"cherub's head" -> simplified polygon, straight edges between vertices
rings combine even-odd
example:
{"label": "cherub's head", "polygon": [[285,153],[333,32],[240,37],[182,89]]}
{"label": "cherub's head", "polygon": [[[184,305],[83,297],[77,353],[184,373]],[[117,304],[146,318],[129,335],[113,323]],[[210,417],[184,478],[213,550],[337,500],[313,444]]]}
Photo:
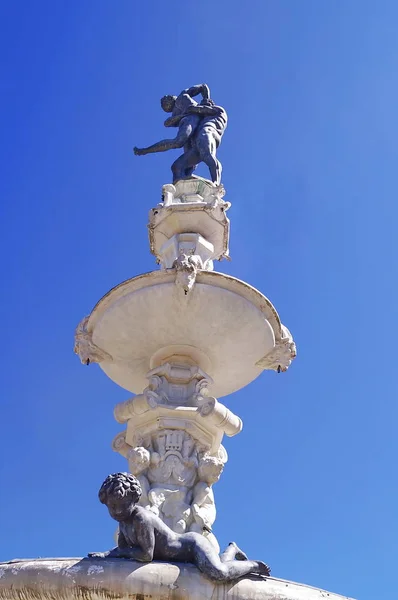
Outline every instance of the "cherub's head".
{"label": "cherub's head", "polygon": [[150,452],[145,448],[141,446],[137,446],[139,447],[132,448],[128,451],[127,456],[130,471],[137,476],[147,469],[149,467],[151,458]]}
{"label": "cherub's head", "polygon": [[100,502],[106,505],[112,518],[119,522],[125,521],[131,516],[134,506],[140,499],[142,492],[141,486],[138,480],[135,476],[128,473],[116,473],[108,476],[103,483],[98,494]]}
{"label": "cherub's head", "polygon": [[161,106],[164,111],[170,113],[173,111],[177,97],[172,95],[165,95],[165,96],[161,98]]}
{"label": "cherub's head", "polygon": [[200,480],[204,481],[210,484],[216,483],[219,479],[224,467],[223,462],[219,458],[205,454],[199,461],[199,465],[198,472]]}

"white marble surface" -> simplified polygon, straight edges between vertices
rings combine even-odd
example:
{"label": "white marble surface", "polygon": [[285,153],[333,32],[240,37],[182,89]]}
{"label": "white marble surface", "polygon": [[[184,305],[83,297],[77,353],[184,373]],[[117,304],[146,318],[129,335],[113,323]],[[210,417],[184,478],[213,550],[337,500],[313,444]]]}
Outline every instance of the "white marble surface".
{"label": "white marble surface", "polygon": [[189,564],[154,562],[147,564],[118,559],[108,560],[69,558],[50,558],[48,559],[28,559],[7,563],[0,563],[0,599],[5,600],[97,600],[154,600],[181,600],[189,598],[191,600],[326,600],[349,600],[348,596],[343,596],[305,585],[271,577],[264,579],[254,577],[241,579],[234,583],[224,584],[214,583],[203,576],[197,568]]}
{"label": "white marble surface", "polygon": [[209,376],[196,366],[178,363],[166,363],[148,373],[149,386],[141,394],[115,405],[114,416],[118,422],[126,425],[126,430],[114,437],[112,448],[127,459],[129,471],[139,479],[143,492],[139,504],[157,514],[175,533],[194,531],[208,537],[219,553],[219,546],[212,529],[216,516],[216,508],[212,486],[218,481],[227,460],[227,454],[221,443],[224,434],[234,436],[242,430],[242,421],[215,398],[208,395],[208,387],[211,382]]}
{"label": "white marble surface", "polygon": [[87,329],[92,336],[93,343],[111,356],[113,360],[104,360],[99,364],[110,378],[124,388],[135,393],[141,393],[146,386],[146,373],[155,366],[151,359],[164,349],[172,353],[172,346],[184,347],[187,355],[210,375],[214,382],[210,390],[213,395],[221,397],[240,389],[259,376],[263,369],[255,363],[271,352],[283,334],[279,318],[271,302],[257,290],[235,278],[216,272],[198,271],[195,284],[187,296],[175,283],[176,274],[174,270],[150,272],[131,279],[114,288],[100,300],[89,317]]}
{"label": "white marble surface", "polygon": [[164,267],[168,266],[167,262],[170,240],[175,239],[178,246],[180,234],[200,235],[206,243],[199,248],[204,264],[208,259],[219,260],[229,255],[229,237],[230,223],[226,213],[231,203],[222,200],[226,190],[221,186],[216,186],[207,180],[195,177],[187,180],[181,180],[174,185],[170,184],[163,186],[163,201],[150,211],[148,228],[150,249]]}
{"label": "white marble surface", "polygon": [[213,262],[215,255],[213,245],[200,235],[195,233],[182,233],[174,235],[163,244],[159,250],[158,255],[159,262],[164,269],[173,268],[175,262],[179,256],[190,256],[196,261],[198,268],[212,271],[214,267]]}

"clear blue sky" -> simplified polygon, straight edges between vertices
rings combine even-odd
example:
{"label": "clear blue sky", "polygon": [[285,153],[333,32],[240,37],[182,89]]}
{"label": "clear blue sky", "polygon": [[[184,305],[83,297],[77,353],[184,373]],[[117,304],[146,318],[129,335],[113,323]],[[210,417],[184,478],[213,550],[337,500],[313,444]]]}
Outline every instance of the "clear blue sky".
{"label": "clear blue sky", "polygon": [[288,374],[267,373],[224,402],[245,421],[242,434],[225,442],[231,460],[215,489],[218,511],[215,531],[222,544],[234,539],[253,557],[269,561],[276,576],[307,583],[366,600],[390,600],[397,560],[397,385],[396,381],[397,271],[398,4],[394,0],[368,1],[284,0],[175,2],[112,0],[27,0],[1,3],[1,145],[2,365],[0,559],[37,556],[76,556],[111,546],[114,526],[97,499],[97,488],[108,473],[125,468],[125,461],[109,447],[120,427],[113,419],[113,406],[130,395],[111,382],[97,366],[83,367],[72,351],[75,325],[111,287],[125,279],[156,268],[147,244],[147,213],[159,201],[161,185],[171,180],[169,169],[174,153],[135,158],[131,148],[157,141],[164,133],[159,97],[204,81],[210,85],[215,101],[226,106],[230,119],[220,152],[231,211],[231,263],[220,263],[218,269],[247,281],[269,297],[296,338],[299,356]]}

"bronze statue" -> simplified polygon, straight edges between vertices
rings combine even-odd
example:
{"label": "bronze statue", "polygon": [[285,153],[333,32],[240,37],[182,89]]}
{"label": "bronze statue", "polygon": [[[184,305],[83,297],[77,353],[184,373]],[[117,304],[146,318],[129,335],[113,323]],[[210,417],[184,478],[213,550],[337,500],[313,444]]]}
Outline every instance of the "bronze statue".
{"label": "bronze statue", "polygon": [[[173,181],[190,177],[201,161],[209,167],[211,178],[216,185],[220,185],[222,167],[216,156],[216,152],[227,124],[227,113],[221,106],[217,106],[210,98],[210,92],[207,84],[200,84],[184,90],[177,96],[164,96],[161,100],[161,105],[164,111],[173,113],[164,123],[166,127],[179,127],[176,138],[162,140],[146,148],[134,148],[134,154],[141,155],[185,147],[184,152],[172,165]],[[202,94],[202,100],[199,105],[192,97]]]}
{"label": "bronze statue", "polygon": [[192,532],[181,534],[174,533],[159,517],[147,509],[137,505],[142,492],[140,484],[136,477],[127,473],[115,473],[106,478],[99,491],[99,500],[107,506],[111,517],[119,522],[119,534],[117,547],[107,552],[97,553],[90,553],[88,557],[99,558],[109,557],[130,559],[142,562],[149,562],[153,560],[162,560],[194,563],[208,578],[221,582],[228,582],[252,574],[268,576],[271,569],[264,563],[260,561],[249,561],[246,556],[234,542],[230,543],[225,551],[219,556],[211,543],[201,534]]}

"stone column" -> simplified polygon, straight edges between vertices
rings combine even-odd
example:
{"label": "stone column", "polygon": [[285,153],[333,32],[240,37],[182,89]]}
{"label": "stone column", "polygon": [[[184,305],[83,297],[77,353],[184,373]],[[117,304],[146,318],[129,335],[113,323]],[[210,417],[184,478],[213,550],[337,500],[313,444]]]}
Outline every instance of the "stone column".
{"label": "stone column", "polygon": [[216,511],[212,486],[218,481],[227,460],[227,454],[221,443],[224,434],[231,436],[241,432],[242,421],[207,392],[211,379],[199,367],[182,362],[174,363],[167,362],[148,373],[149,384],[143,393],[117,405],[113,413],[117,421],[126,425],[126,430],[118,434],[113,441],[113,448],[127,459],[129,471],[139,478],[143,491],[140,504],[157,514],[176,533],[195,531],[208,537],[219,551],[219,546],[212,532]]}

